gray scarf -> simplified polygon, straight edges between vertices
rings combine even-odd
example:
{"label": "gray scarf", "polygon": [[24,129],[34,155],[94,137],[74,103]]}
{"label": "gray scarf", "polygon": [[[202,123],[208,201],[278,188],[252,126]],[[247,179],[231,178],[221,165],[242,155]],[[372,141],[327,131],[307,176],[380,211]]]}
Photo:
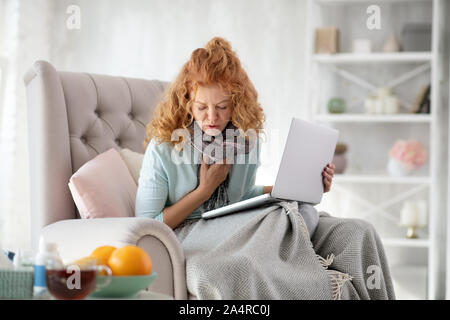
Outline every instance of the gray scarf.
{"label": "gray scarf", "polygon": [[[206,163],[211,164],[225,160],[229,156],[234,156],[240,154],[247,154],[252,150],[255,144],[255,139],[238,139],[239,133],[236,126],[234,126],[230,120],[222,132],[216,136],[211,136],[203,132],[199,125],[194,120],[188,128],[192,131],[189,142],[191,147],[203,156],[207,156]],[[204,210],[208,211],[228,205],[230,202],[228,194],[229,178],[229,173],[226,178],[215,190],[212,195],[203,205]],[[199,163],[197,173],[197,187],[200,182],[200,171],[201,163]]]}

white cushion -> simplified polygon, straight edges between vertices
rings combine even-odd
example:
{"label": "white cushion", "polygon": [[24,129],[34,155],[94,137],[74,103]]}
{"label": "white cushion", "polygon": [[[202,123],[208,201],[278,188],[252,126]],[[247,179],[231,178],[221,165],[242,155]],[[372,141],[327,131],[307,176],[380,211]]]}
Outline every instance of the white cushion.
{"label": "white cushion", "polygon": [[120,154],[128,169],[136,184],[137,186],[138,184],[139,176],[144,156],[144,154],[132,151],[128,149],[125,148],[120,150]]}

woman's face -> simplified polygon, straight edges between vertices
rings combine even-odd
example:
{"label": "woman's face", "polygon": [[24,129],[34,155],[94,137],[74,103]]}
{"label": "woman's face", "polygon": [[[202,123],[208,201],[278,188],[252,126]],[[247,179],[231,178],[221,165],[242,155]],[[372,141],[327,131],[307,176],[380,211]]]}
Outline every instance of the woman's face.
{"label": "woman's face", "polygon": [[215,136],[224,130],[227,124],[231,119],[232,108],[231,103],[231,97],[224,92],[218,85],[211,85],[209,86],[198,86],[192,105],[192,111],[194,116],[194,120],[200,125],[201,125],[202,131],[211,136]]}

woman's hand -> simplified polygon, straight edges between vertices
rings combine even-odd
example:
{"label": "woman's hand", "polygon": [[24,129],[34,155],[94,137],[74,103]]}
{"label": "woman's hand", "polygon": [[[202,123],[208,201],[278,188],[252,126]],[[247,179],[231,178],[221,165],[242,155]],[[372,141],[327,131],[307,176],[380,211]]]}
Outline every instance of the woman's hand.
{"label": "woman's hand", "polygon": [[272,192],[273,188],[273,186],[264,186],[263,188],[263,192],[262,192],[263,194],[270,193]]}
{"label": "woman's hand", "polygon": [[203,191],[208,195],[207,199],[212,195],[215,190],[226,178],[230,168],[232,164],[223,163],[225,164],[219,164],[215,163],[211,165],[207,164],[203,158],[200,170],[200,178],[199,189]]}
{"label": "woman's hand", "polygon": [[332,162],[331,164],[327,164],[322,173],[323,179],[324,192],[329,192],[331,188],[332,181],[334,174],[335,165]]}

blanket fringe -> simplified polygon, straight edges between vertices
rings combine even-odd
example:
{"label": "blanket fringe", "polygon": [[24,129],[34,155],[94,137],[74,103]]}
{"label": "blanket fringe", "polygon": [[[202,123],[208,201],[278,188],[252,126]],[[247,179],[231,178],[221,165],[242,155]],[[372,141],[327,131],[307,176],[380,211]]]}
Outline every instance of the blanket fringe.
{"label": "blanket fringe", "polygon": [[354,278],[346,273],[342,273],[334,270],[327,270],[331,280],[332,292],[333,301],[334,300],[340,300],[341,298],[342,288],[345,283],[350,280],[350,281]]}
{"label": "blanket fringe", "polygon": [[[339,272],[339,271],[328,269],[329,266],[333,263],[335,256],[332,252],[325,258],[316,253],[316,257],[321,265],[326,271],[330,279],[332,291],[332,296],[333,300],[341,300],[342,288],[346,281],[350,281],[354,278],[348,274]],[[297,203],[294,204],[286,202],[281,202],[280,204],[285,210],[286,215],[290,214],[293,210],[300,218],[300,223],[309,240],[310,236],[306,224],[298,210],[298,206],[296,207]],[[314,249],[313,245],[311,241],[309,241],[309,245]]]}
{"label": "blanket fringe", "polygon": [[346,281],[352,280],[354,278],[346,273],[342,273],[338,271],[329,269],[328,268],[332,263],[335,257],[334,254],[327,255],[326,259],[317,254],[316,255],[322,267],[326,270],[331,282],[332,296],[333,300],[340,300],[341,298],[342,288]]}
{"label": "blanket fringe", "polygon": [[331,254],[327,255],[326,259],[321,256],[317,254],[316,253],[317,259],[318,257],[319,262],[322,266],[324,269],[328,269],[328,268],[332,263],[334,259],[334,254]]}

